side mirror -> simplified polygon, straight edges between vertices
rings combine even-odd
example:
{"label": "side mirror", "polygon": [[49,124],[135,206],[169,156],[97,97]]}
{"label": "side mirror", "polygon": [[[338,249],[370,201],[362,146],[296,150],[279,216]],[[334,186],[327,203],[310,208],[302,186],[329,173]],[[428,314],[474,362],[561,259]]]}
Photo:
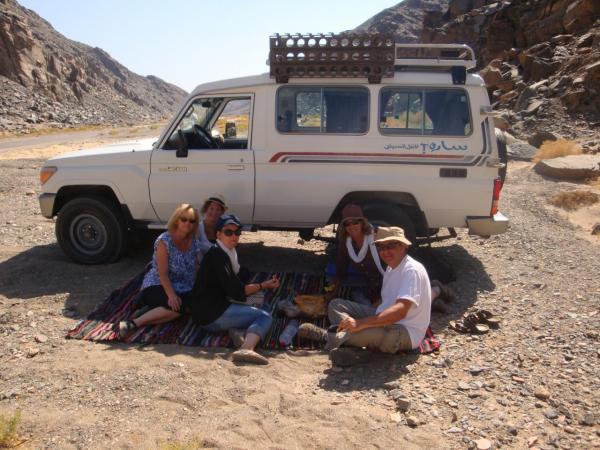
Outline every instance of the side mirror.
{"label": "side mirror", "polygon": [[176,157],[179,158],[186,158],[188,155],[188,148],[186,139],[184,134],[182,130],[180,129],[178,130],[177,131],[177,140],[176,138],[177,144]]}
{"label": "side mirror", "polygon": [[236,123],[234,122],[227,121],[225,125],[225,137],[228,138],[235,138],[237,135]]}

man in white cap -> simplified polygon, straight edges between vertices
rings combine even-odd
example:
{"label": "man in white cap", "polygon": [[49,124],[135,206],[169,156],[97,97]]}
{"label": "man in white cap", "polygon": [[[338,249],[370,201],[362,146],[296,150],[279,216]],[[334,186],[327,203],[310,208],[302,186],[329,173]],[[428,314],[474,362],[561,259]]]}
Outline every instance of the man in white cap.
{"label": "man in white cap", "polygon": [[396,227],[379,227],[373,243],[376,247],[380,257],[388,266],[384,274],[381,292],[381,303],[376,307],[364,305],[344,299],[333,299],[328,306],[328,316],[332,325],[337,325],[336,333],[331,333],[312,324],[301,324],[299,331],[299,337],[316,340],[326,343],[326,348],[332,350],[336,349],[343,344],[354,347],[366,347],[388,353],[417,348],[423,339],[430,322],[431,300],[431,290],[430,283],[425,267],[407,254],[411,242],[406,238],[403,229]]}

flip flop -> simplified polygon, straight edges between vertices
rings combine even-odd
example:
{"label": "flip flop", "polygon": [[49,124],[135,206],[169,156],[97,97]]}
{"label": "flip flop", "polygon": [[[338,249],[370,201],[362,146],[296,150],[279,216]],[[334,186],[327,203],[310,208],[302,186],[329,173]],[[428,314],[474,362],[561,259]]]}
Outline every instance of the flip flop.
{"label": "flip flop", "polygon": [[494,329],[498,329],[500,326],[501,321],[497,318],[490,318],[486,320],[486,324],[491,328]]}
{"label": "flip flop", "polygon": [[266,358],[252,350],[244,349],[240,349],[232,353],[232,359],[234,362],[247,363],[253,364],[266,365],[269,363],[267,358]]}
{"label": "flip flop", "polygon": [[484,324],[476,324],[473,332],[475,334],[484,334],[488,333],[490,329],[488,325]]}
{"label": "flip flop", "polygon": [[496,326],[497,319],[492,319],[492,313],[486,310],[476,310],[475,312],[469,313],[465,313],[462,318],[456,321],[452,321],[449,323],[449,327],[454,330],[461,333],[478,334],[485,334],[489,332],[491,327]]}
{"label": "flip flop", "polygon": [[469,333],[469,330],[464,326],[460,320],[456,321],[450,321],[449,323],[449,327],[455,331],[459,332],[460,333]]}
{"label": "flip flop", "polygon": [[488,310],[482,309],[478,309],[474,313],[479,319],[479,323],[483,324],[495,329],[499,328],[500,322],[499,318],[494,317],[494,314]]}

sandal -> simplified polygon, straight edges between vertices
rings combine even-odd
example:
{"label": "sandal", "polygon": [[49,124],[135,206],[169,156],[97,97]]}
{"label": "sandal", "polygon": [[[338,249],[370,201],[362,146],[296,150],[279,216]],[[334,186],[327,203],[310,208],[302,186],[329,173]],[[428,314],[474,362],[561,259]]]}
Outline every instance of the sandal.
{"label": "sandal", "polygon": [[493,314],[486,310],[475,310],[475,312],[469,313],[465,313],[462,318],[456,321],[452,321],[449,323],[449,327],[454,330],[461,333],[478,334],[485,334],[489,332],[491,328],[499,324],[498,319],[493,319],[492,315]]}
{"label": "sandal", "polygon": [[239,349],[232,353],[232,360],[235,362],[256,364],[265,365],[269,363],[267,358],[264,357],[256,352],[252,350],[244,349]]}
{"label": "sandal", "polygon": [[497,318],[495,318],[493,313],[488,310],[483,309],[479,309],[473,313],[478,317],[479,323],[487,325],[491,328],[498,329],[501,321]]}
{"label": "sandal", "polygon": [[451,329],[460,333],[465,333],[463,334],[469,333],[469,329],[466,328],[463,324],[461,320],[456,320],[458,321],[451,321],[449,322],[449,326]]}

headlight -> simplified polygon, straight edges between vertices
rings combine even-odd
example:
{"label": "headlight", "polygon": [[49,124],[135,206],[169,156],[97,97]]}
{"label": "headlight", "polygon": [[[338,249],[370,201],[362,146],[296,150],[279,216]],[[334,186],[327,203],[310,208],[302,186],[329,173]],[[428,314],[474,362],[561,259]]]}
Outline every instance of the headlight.
{"label": "headlight", "polygon": [[51,166],[46,166],[42,168],[40,172],[40,181],[42,185],[50,179],[57,170],[57,167]]}

